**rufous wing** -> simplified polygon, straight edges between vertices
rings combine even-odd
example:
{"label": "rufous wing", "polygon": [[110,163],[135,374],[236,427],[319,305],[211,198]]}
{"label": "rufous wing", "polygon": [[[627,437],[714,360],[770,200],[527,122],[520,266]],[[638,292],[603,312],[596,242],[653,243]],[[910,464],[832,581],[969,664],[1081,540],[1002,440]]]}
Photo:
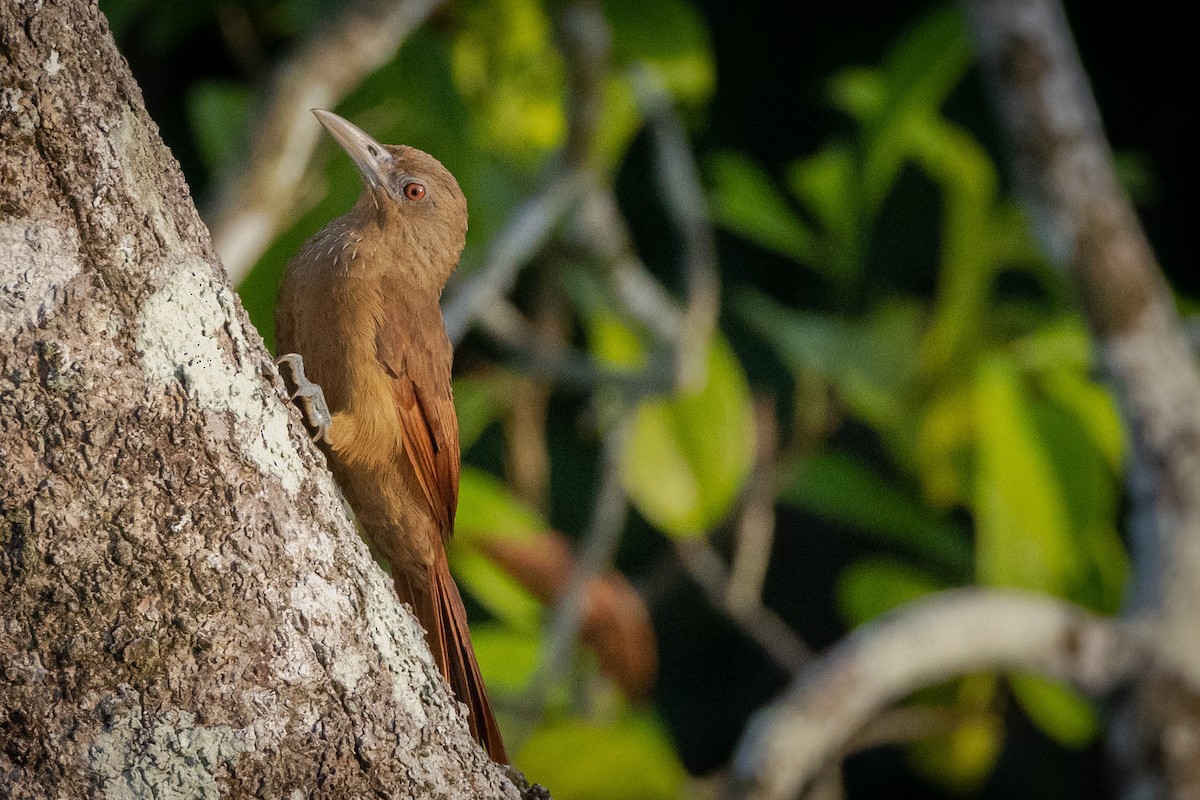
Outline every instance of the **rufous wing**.
{"label": "rufous wing", "polygon": [[448,342],[444,354],[417,346],[402,352],[383,330],[377,338],[377,353],[391,379],[392,391],[401,426],[403,445],[432,514],[444,539],[452,533],[458,495],[460,452],[457,421],[450,382],[450,355]]}

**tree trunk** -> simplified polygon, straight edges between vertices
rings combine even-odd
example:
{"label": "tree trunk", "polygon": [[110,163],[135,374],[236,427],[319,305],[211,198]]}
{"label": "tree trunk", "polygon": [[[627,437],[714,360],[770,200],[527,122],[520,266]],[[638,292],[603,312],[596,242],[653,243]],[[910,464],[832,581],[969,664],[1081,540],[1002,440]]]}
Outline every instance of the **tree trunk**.
{"label": "tree trunk", "polygon": [[270,359],[218,263],[176,163],[164,146],[95,3],[84,0],[4,0],[0,14],[0,521],[0,797],[410,797],[514,797],[520,793],[470,739],[461,710],[449,697],[414,623],[352,529],[320,457],[289,410]]}

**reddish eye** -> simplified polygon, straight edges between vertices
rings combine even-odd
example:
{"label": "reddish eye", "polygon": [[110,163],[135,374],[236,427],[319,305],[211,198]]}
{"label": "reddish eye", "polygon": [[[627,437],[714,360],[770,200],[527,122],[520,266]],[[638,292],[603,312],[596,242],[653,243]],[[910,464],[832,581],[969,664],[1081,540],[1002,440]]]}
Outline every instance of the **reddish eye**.
{"label": "reddish eye", "polygon": [[406,184],[403,188],[404,196],[411,201],[421,201],[426,195],[426,187],[421,183],[413,181]]}

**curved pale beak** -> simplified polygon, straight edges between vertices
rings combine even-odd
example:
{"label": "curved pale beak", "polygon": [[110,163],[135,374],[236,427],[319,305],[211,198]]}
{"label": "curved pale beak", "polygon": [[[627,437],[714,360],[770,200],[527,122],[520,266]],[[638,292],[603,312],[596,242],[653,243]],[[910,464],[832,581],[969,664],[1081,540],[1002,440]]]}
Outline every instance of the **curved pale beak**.
{"label": "curved pale beak", "polygon": [[386,148],[355,125],[336,114],[322,109],[312,109],[312,112],[357,166],[368,186],[387,190],[386,170],[393,160],[393,156]]}

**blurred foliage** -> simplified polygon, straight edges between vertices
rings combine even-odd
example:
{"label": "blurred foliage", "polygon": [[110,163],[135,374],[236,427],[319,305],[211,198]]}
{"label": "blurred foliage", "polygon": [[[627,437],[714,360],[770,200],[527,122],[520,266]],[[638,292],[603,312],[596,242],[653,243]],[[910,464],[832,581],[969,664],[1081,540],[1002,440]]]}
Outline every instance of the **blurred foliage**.
{"label": "blurred foliage", "polygon": [[[1116,526],[1123,438],[1113,400],[1090,376],[1089,344],[1081,322],[1070,308],[1054,301],[1058,279],[1041,263],[1019,210],[999,194],[996,166],[972,136],[946,119],[940,110],[970,61],[959,15],[948,9],[930,15],[899,41],[877,69],[849,69],[830,81],[830,99],[856,122],[854,134],[788,166],[785,195],[763,170],[738,153],[717,154],[710,162],[715,218],[726,228],[813,271],[830,284],[840,303],[831,311],[788,309],[758,292],[740,292],[734,308],[797,376],[821,376],[852,416],[876,431],[889,454],[887,468],[921,488],[919,496],[892,489],[885,478],[846,454],[830,452],[786,464],[779,500],[877,538],[885,538],[922,562],[864,561],[842,574],[838,603],[854,623],[946,586],[942,578],[1047,592],[1111,614],[1120,602],[1127,566]],[[863,307],[865,254],[882,207],[907,167],[919,169],[940,192],[942,222],[937,296],[927,301],[892,296]],[[1086,745],[1098,729],[1091,706],[1067,688],[1028,676],[1015,676],[1011,684],[1016,699],[1043,731],[1066,745]],[[977,786],[995,762],[998,744],[983,744],[994,724],[967,723],[960,735],[921,745],[917,763],[952,787]],[[1045,303],[997,292],[999,279],[1015,271],[1041,285]],[[969,512],[975,540],[945,513],[958,507]],[[962,571],[973,543],[974,569]]]}
{"label": "blurred foliage", "polygon": [[[475,627],[476,648],[506,729],[532,731],[516,748],[516,764],[560,798],[675,798],[687,791],[685,772],[667,729],[678,739],[681,726],[613,700],[589,656],[580,655],[542,712],[529,719],[520,701],[541,664],[546,610],[472,545],[484,538],[527,538],[553,526],[579,537],[597,438],[617,423],[628,427],[620,478],[638,517],[628,530],[622,566],[636,574],[664,541],[706,537],[722,547],[755,458],[752,393],[776,393],[783,420],[776,502],[855,541],[831,599],[851,627],[942,589],[971,584],[1018,587],[1063,597],[1107,614],[1117,610],[1129,567],[1117,526],[1125,437],[1111,397],[1092,377],[1091,343],[1063,284],[1044,264],[981,139],[944,110],[971,67],[968,43],[957,11],[940,6],[901,35],[876,66],[843,68],[827,82],[825,96],[843,126],[818,147],[777,170],[738,150],[707,148],[699,153],[722,246],[744,260],[723,260],[723,324],[708,343],[703,385],[667,394],[637,396],[552,386],[550,501],[544,509],[507,475],[505,453],[520,365],[495,348],[471,339],[459,352],[455,391],[465,458],[452,560],[463,586],[489,619]],[[456,175],[471,203],[471,225],[461,271],[478,270],[497,231],[557,161],[568,119],[567,66],[555,33],[560,5],[530,0],[461,0],[416,31],[395,59],[363,82],[337,109],[383,141],[403,142],[434,152]],[[656,202],[638,138],[642,125],[628,68],[650,63],[699,134],[720,72],[704,15],[684,0],[604,0],[613,43],[594,161],[607,180],[637,172],[635,208]],[[1047,735],[1070,748],[1089,744],[1101,725],[1094,706],[1067,688],[1036,677],[983,675],[924,692],[912,702],[952,710],[962,723],[910,747],[911,763],[952,791],[969,792],[982,785],[1004,747],[1009,699]],[[602,366],[629,378],[660,369],[653,340],[603,287],[581,291],[565,249],[542,261],[516,294],[523,309],[551,296],[568,338]],[[333,0],[257,0],[241,5],[105,0],[102,5],[119,37],[134,34],[153,52],[169,52],[214,15],[234,12],[269,57],[337,11]],[[352,204],[360,186],[352,165],[326,140],[298,200],[298,214],[239,288],[246,308],[269,344],[276,287],[287,260],[308,236]],[[186,88],[187,125],[203,167],[214,176],[238,155],[256,96],[251,76],[211,75]],[[929,292],[880,278],[881,260],[892,275],[935,274]],[[1135,188],[1151,186],[1144,162],[1125,158],[1121,170]],[[798,587],[807,564],[773,564]],[[791,524],[777,538],[805,542],[810,531]],[[646,256],[654,275],[673,275],[669,253],[664,264]],[[928,255],[906,245],[925,236],[935,243]],[[815,287],[811,298],[797,304],[795,286]],[[899,225],[904,248],[884,236]],[[800,102],[779,87],[779,103]],[[925,197],[925,216],[909,204]]]}

